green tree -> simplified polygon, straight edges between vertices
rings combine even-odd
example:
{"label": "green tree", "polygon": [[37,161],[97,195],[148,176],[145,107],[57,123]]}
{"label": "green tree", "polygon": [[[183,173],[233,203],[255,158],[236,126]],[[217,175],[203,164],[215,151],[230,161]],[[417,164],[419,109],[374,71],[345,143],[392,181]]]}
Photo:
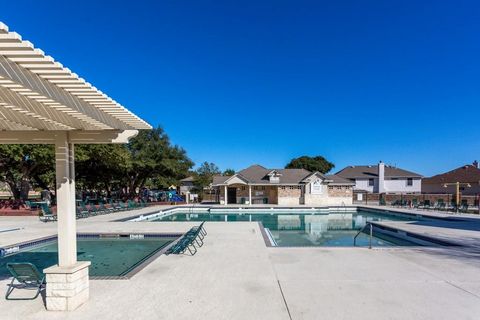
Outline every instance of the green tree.
{"label": "green tree", "polygon": [[229,168],[225,170],[222,174],[224,176],[231,176],[235,175],[235,171],[236,170],[232,169]]}
{"label": "green tree", "polygon": [[285,168],[290,169],[296,168],[297,169],[304,169],[308,170],[312,172],[316,172],[317,171],[324,174],[328,172],[333,169],[335,165],[324,158],[325,157],[319,156],[312,157],[306,156],[300,156],[302,157],[292,159],[286,166]]}
{"label": "green tree", "polygon": [[126,183],[129,194],[135,194],[136,190],[146,185],[156,185],[159,187],[166,187],[173,183],[177,183],[181,178],[185,177],[189,170],[194,164],[188,157],[185,150],[178,146],[171,145],[170,139],[161,127],[151,130],[141,130],[137,136],[131,139],[127,145],[127,149],[131,157],[131,165],[126,175],[127,179]]}
{"label": "green tree", "polygon": [[221,173],[220,169],[213,163],[204,162],[200,166],[195,172],[194,178],[194,184],[197,190],[198,191],[202,192],[204,188],[208,186],[213,180],[213,176],[218,175]]}
{"label": "green tree", "polygon": [[[75,145],[75,168],[77,189],[105,191],[109,194],[113,190],[123,190],[131,195],[144,186],[157,187],[167,187],[176,183],[187,175],[194,164],[188,157],[185,150],[178,146],[172,145],[166,133],[160,127],[153,130],[143,130],[126,145],[104,144],[94,145]],[[0,145],[0,182],[7,183],[16,199],[27,199],[31,186],[46,189],[54,189],[55,183],[54,149],[53,145]]]}
{"label": "green tree", "polygon": [[91,144],[87,145],[75,145],[75,162],[76,184],[76,189],[93,190],[102,190],[106,191],[109,197],[112,190],[117,190],[123,188],[125,181],[125,174],[131,166],[131,161],[130,154],[125,145],[111,144]]}
{"label": "green tree", "polygon": [[32,186],[35,188],[49,189],[54,183],[54,151],[52,145],[21,145],[13,144],[11,145],[0,145],[0,181],[6,183],[9,187],[15,199],[28,199],[28,194]]}

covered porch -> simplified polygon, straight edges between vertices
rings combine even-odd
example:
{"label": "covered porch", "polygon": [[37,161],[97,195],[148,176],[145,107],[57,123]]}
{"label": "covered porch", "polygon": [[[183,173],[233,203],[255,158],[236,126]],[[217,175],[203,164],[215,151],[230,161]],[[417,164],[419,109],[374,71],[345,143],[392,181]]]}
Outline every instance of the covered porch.
{"label": "covered porch", "polygon": [[20,35],[9,31],[8,27],[0,22],[0,144],[55,144],[58,248],[58,264],[44,270],[47,279],[46,292],[46,306],[48,310],[73,310],[89,299],[88,261],[77,262],[76,236],[77,232],[76,222],[74,144],[126,143],[141,129],[150,129],[151,126],[65,67],[27,41],[23,41]]}
{"label": "covered porch", "polygon": [[257,185],[251,184],[234,182],[236,183],[227,183],[217,187],[219,191],[219,202],[224,205],[233,204],[244,204],[248,205],[261,204],[278,204],[278,186],[262,185]]}

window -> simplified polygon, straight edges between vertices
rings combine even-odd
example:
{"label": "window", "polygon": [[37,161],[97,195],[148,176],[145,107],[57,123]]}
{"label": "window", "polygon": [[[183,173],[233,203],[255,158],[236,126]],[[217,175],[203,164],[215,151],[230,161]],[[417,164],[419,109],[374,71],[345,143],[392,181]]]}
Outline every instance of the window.
{"label": "window", "polygon": [[372,178],[371,177],[368,181],[368,186],[374,186],[374,179]]}
{"label": "window", "polygon": [[413,186],[413,178],[407,178],[407,186]]}

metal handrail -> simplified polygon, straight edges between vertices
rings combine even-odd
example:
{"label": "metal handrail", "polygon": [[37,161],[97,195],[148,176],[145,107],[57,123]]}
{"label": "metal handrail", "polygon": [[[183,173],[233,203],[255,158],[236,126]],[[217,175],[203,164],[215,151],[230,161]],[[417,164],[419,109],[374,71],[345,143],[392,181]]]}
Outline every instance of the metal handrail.
{"label": "metal handrail", "polygon": [[372,247],[372,243],[373,229],[373,225],[371,223],[367,223],[364,227],[360,229],[358,233],[354,236],[354,246],[356,246],[356,240],[359,235],[364,231],[367,226],[369,226],[370,230],[369,231],[369,249],[373,248]]}

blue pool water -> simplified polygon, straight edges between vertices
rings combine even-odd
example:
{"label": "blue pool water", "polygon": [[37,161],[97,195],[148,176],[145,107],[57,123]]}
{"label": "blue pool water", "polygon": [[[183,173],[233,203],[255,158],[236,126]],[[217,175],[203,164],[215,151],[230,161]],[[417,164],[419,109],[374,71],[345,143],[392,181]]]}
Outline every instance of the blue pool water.
{"label": "blue pool water", "polygon": [[[187,213],[177,213],[160,217],[154,222],[179,221],[189,221],[230,222],[244,222],[248,221],[261,222],[270,232],[278,246],[353,246],[353,239],[357,232],[369,222],[374,221],[413,221],[421,218],[362,210],[356,212],[334,213],[326,213],[296,212],[292,214],[266,212],[248,214],[247,210],[241,210],[238,214],[226,213],[201,213],[197,214]],[[417,244],[391,237],[375,232],[371,243],[375,246],[408,246]],[[357,245],[362,246],[368,245],[369,237],[362,233],[357,239]]]}
{"label": "blue pool water", "polygon": [[[124,276],[133,269],[174,240],[174,238],[166,238],[162,237],[158,238],[132,239],[128,238],[79,238],[77,241],[77,259],[80,261],[91,261],[90,271],[90,276]],[[0,258],[0,278],[10,277],[5,265],[9,262],[32,262],[41,271],[45,268],[58,263],[58,250],[56,240],[24,251]]]}

